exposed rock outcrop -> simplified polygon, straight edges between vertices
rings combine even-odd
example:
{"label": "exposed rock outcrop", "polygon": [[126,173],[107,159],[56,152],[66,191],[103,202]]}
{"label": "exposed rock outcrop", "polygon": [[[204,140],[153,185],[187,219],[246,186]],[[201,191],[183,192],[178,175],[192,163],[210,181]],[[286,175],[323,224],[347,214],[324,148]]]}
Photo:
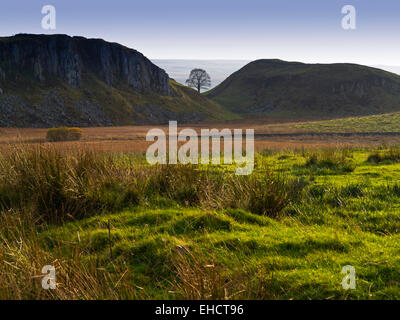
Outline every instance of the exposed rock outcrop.
{"label": "exposed rock outcrop", "polygon": [[88,39],[81,37],[71,37],[64,35],[37,35],[22,34],[11,37],[0,38],[0,127],[49,127],[65,125],[78,126],[99,126],[145,124],[163,124],[171,120],[177,120],[181,122],[196,122],[204,120],[223,120],[226,112],[221,108],[189,88],[182,86],[171,80],[165,71],[154,64],[138,51],[113,43],[98,39]]}
{"label": "exposed rock outcrop", "polygon": [[56,35],[52,36],[20,34],[13,37],[3,38],[0,42],[0,60],[2,68],[0,70],[0,78],[14,80],[22,73],[33,75],[35,79],[43,83],[47,84],[56,78],[64,81],[74,88],[80,88],[82,84],[82,78],[86,75],[91,74],[104,81],[109,85],[113,86],[121,83],[126,83],[133,89],[140,92],[151,91],[164,95],[171,95],[172,91],[169,85],[169,78],[165,71],[152,64],[148,59],[138,52],[115,43],[109,43],[99,39],[88,39],[81,37],[71,37],[64,35]]}

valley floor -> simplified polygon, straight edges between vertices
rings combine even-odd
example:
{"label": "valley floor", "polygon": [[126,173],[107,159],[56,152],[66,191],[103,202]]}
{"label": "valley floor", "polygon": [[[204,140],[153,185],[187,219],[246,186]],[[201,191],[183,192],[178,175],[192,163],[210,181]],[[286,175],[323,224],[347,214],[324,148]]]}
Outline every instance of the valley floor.
{"label": "valley floor", "polygon": [[[315,149],[341,147],[361,147],[400,144],[400,113],[380,115],[321,121],[312,121],[308,119],[296,120],[274,118],[233,121],[222,123],[184,124],[178,123],[179,129],[188,128],[195,129],[199,134],[201,129],[208,128],[216,128],[220,130],[225,128],[234,129],[255,129],[255,150],[271,149],[276,150],[290,150]],[[168,132],[168,125],[158,126],[95,127],[83,128],[83,135],[81,141],[75,142],[67,142],[53,143],[60,149],[80,148],[89,149],[98,152],[144,152],[151,143],[145,141],[147,132],[156,127]],[[24,129],[10,128],[0,128],[0,150],[6,150],[11,145],[16,144],[33,145],[45,143],[47,129],[29,128]]]}

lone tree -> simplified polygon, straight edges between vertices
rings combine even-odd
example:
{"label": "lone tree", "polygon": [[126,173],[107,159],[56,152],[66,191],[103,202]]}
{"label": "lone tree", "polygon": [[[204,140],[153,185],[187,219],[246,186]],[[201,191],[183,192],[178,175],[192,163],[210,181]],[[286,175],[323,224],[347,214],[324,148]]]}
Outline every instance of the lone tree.
{"label": "lone tree", "polygon": [[200,93],[201,89],[208,89],[211,85],[211,79],[209,75],[205,70],[201,69],[193,69],[190,74],[189,79],[186,80],[186,84],[191,87],[196,88],[199,93]]}

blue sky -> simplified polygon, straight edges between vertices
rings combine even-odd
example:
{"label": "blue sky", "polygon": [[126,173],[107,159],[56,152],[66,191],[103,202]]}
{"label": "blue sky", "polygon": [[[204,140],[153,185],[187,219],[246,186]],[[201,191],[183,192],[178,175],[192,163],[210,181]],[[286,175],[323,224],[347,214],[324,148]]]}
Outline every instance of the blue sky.
{"label": "blue sky", "polygon": [[[0,35],[5,36],[23,32],[30,33],[61,33],[99,38],[120,43],[138,50],[153,59],[238,59],[251,60],[259,58],[276,58],[308,62],[351,62],[372,65],[400,65],[400,0],[259,0],[204,0],[200,1],[180,0],[114,0],[110,1],[58,0],[1,0],[0,19]],[[57,12],[57,30],[49,32],[41,28],[41,7],[48,4],[55,5]],[[342,15],[341,10],[344,5],[353,5],[357,11],[357,30],[344,30],[341,26]]]}

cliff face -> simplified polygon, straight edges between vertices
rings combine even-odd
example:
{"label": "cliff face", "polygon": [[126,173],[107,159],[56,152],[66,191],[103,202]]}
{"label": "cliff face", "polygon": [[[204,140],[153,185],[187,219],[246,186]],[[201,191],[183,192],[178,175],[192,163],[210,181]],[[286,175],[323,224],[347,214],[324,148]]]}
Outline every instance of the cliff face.
{"label": "cliff face", "polygon": [[22,34],[17,36],[0,38],[0,127],[49,127],[66,125],[75,126],[100,126],[146,124],[163,124],[171,120],[182,122],[191,122],[223,120],[232,115],[191,89],[179,85],[169,78],[166,72],[155,65],[138,51],[116,44],[97,39],[88,39],[81,37],[71,37],[64,35],[34,35]]}
{"label": "cliff face", "polygon": [[0,76],[1,80],[16,81],[21,73],[30,74],[43,84],[48,84],[55,77],[64,81],[74,88],[81,88],[84,75],[91,74],[111,86],[115,86],[121,83],[125,83],[138,92],[152,91],[164,95],[171,95],[172,91],[169,85],[169,78],[166,72],[153,64],[139,52],[114,43],[108,43],[99,39],[87,39],[80,37],[71,37],[64,35],[47,36],[22,34],[12,37],[0,39]]}

